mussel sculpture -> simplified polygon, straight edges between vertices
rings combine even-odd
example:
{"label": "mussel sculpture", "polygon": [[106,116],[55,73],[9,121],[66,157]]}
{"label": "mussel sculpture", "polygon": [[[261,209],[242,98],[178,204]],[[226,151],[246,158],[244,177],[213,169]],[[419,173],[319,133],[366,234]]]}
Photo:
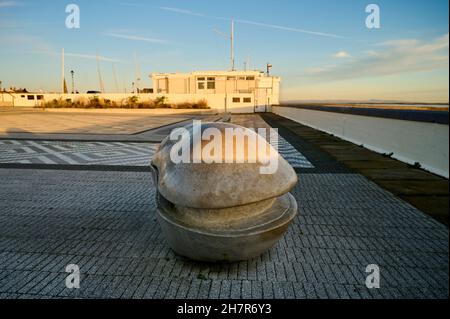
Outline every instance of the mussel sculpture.
{"label": "mussel sculpture", "polygon": [[[273,247],[284,235],[297,213],[297,204],[294,197],[289,193],[297,182],[297,174],[286,160],[264,139],[253,130],[227,123],[202,123],[200,130],[193,125],[183,128],[185,137],[189,138],[189,161],[178,162],[173,160],[173,147],[181,140],[173,140],[168,136],[161,144],[151,163],[153,170],[153,179],[156,186],[157,216],[164,236],[173,250],[180,255],[197,261],[214,262],[233,262],[251,259],[260,255]],[[194,152],[204,151],[212,139],[194,139],[212,131],[219,134],[215,134],[216,144],[223,149],[215,155],[216,162],[202,158],[202,162],[194,162]],[[272,174],[261,174],[261,168],[267,167],[267,161],[241,161],[255,157],[253,153],[262,150],[273,160],[277,161],[277,169]],[[232,151],[225,147],[227,135],[231,130],[235,131],[234,143],[241,138],[245,141],[244,148],[233,147]],[[255,137],[258,141],[258,150],[252,150],[250,140]]]}

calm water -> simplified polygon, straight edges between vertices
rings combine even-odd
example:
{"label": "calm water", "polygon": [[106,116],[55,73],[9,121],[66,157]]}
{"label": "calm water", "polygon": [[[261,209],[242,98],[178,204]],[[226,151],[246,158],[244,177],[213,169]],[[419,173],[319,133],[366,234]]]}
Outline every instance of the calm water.
{"label": "calm water", "polygon": [[433,108],[442,108],[449,107],[449,105],[437,104],[395,104],[391,103],[387,104],[366,104],[362,103],[360,104],[351,104],[354,106],[373,106],[375,109],[377,106],[384,107],[414,107]]}

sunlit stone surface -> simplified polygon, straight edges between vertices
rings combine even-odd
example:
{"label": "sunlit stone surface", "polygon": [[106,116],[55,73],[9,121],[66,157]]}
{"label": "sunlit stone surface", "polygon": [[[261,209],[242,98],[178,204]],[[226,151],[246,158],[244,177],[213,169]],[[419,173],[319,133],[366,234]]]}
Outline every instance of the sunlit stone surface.
{"label": "sunlit stone surface", "polygon": [[[228,262],[244,260],[256,257],[275,245],[287,230],[290,223],[297,213],[297,204],[294,198],[289,192],[297,182],[297,175],[291,166],[263,139],[258,139],[258,148],[254,148],[251,139],[255,137],[256,133],[243,127],[224,123],[208,123],[202,124],[200,137],[207,129],[215,128],[220,134],[221,143],[215,144],[222,147],[220,156],[214,158],[223,162],[232,160],[233,164],[219,163],[193,163],[194,152],[211,146],[215,136],[206,141],[193,138],[196,130],[191,126],[186,128],[186,133],[190,138],[189,163],[174,163],[171,159],[171,151],[178,141],[173,141],[168,138],[162,142],[159,150],[153,159],[154,180],[157,185],[158,218],[165,237],[174,251],[183,256],[196,260],[214,262]],[[236,129],[233,144],[241,137],[245,143],[243,148],[233,147],[231,153],[225,146],[227,129]],[[261,174],[261,168],[274,164],[276,168],[272,174]],[[263,149],[270,162],[261,160],[254,152]],[[238,158],[244,158],[244,163],[236,164]]]}

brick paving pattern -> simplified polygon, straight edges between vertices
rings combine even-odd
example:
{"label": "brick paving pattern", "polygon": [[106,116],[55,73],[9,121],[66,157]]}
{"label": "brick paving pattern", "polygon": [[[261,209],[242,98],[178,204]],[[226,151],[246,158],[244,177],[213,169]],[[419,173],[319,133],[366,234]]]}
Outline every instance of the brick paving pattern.
{"label": "brick paving pattern", "polygon": [[[254,260],[231,264],[219,265],[196,263],[175,255],[166,244],[155,218],[154,190],[149,172],[104,172],[0,169],[0,292],[0,298],[173,298],[180,299],[205,298],[448,298],[448,229],[408,204],[358,174],[299,174],[299,183],[293,192],[299,204],[299,214],[284,239],[269,252]],[[81,289],[70,290],[65,287],[65,267],[69,264],[78,264],[81,271]],[[370,264],[378,264],[381,271],[381,289],[367,289],[365,267]]]}
{"label": "brick paving pattern", "polygon": [[[148,166],[151,158],[157,150],[159,144],[154,143],[111,142],[85,141],[81,142],[73,141],[44,141],[22,140],[0,140],[0,163],[36,164],[65,165],[95,165],[118,166]],[[313,168],[314,166],[296,149],[282,137],[278,134],[278,139],[270,138],[270,141],[277,141],[277,149],[284,158],[295,168]]]}

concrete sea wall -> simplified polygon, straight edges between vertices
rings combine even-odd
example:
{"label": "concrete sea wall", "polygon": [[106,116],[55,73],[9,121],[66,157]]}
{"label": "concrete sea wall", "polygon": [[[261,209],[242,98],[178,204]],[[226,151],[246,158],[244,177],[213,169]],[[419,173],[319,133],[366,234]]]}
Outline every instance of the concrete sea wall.
{"label": "concrete sea wall", "polygon": [[447,115],[447,122],[436,123],[431,120],[404,120],[400,119],[366,115],[358,115],[345,113],[295,107],[273,106],[271,112],[305,125],[333,135],[382,154],[392,154],[393,158],[411,164],[420,163],[422,168],[441,176],[449,178],[449,128]]}

